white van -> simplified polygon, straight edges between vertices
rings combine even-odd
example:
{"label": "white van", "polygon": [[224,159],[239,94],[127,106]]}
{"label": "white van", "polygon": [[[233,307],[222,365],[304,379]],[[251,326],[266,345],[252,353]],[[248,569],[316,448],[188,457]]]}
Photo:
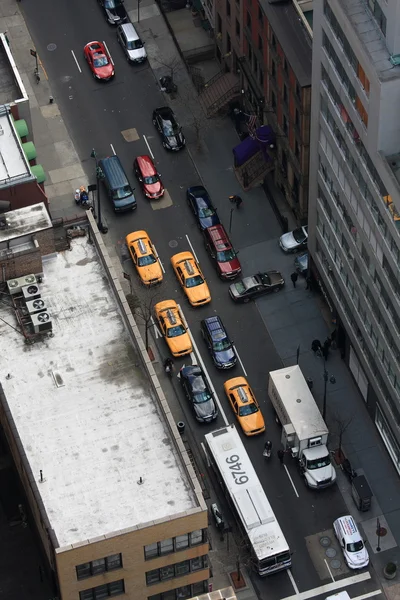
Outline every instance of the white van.
{"label": "white van", "polygon": [[143,42],[141,40],[134,27],[130,22],[122,25],[117,28],[117,39],[125,53],[127,60],[133,63],[141,63],[145,61],[147,57]]}
{"label": "white van", "polygon": [[336,535],[344,555],[344,557],[349,568],[354,569],[359,569],[365,567],[369,564],[369,556],[356,524],[352,516],[348,515],[339,518],[333,522],[333,527]]}

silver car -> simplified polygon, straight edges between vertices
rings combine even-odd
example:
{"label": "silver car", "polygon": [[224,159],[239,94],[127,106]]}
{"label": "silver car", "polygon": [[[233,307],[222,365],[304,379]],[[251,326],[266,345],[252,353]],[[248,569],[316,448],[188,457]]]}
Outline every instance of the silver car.
{"label": "silver car", "polygon": [[281,248],[285,253],[289,253],[296,252],[303,249],[307,248],[308,232],[308,226],[303,226],[290,232],[283,234],[280,238],[279,243]]}
{"label": "silver car", "polygon": [[124,51],[128,61],[134,63],[141,63],[145,61],[147,57],[143,42],[141,40],[134,27],[130,22],[122,25],[117,28],[117,39]]}

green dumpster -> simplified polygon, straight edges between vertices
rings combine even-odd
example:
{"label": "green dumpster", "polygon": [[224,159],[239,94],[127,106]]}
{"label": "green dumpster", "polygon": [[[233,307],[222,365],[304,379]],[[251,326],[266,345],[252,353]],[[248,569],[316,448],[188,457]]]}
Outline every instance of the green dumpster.
{"label": "green dumpster", "polygon": [[29,132],[28,126],[27,125],[26,120],[22,119],[16,121],[14,121],[14,125],[17,132],[20,138],[23,138],[28,136]]}
{"label": "green dumpster", "polygon": [[31,170],[32,174],[36,177],[38,183],[40,184],[45,182],[46,180],[46,176],[43,168],[41,164],[37,165],[31,166]]}
{"label": "green dumpster", "polygon": [[24,143],[23,142],[22,147],[26,156],[29,162],[35,159],[36,159],[37,155],[36,149],[33,142],[29,141],[29,142]]}

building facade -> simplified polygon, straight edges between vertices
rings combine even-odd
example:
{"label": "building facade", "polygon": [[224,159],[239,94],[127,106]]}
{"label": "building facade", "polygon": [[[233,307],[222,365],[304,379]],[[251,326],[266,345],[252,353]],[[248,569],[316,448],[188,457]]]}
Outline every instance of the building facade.
{"label": "building facade", "polygon": [[337,323],[337,340],[369,411],[396,467],[400,473],[400,215],[400,125],[397,116],[400,94],[400,4],[397,0],[361,2],[357,0],[324,0],[314,5],[309,218],[309,249],[314,273],[331,309],[333,322]]}

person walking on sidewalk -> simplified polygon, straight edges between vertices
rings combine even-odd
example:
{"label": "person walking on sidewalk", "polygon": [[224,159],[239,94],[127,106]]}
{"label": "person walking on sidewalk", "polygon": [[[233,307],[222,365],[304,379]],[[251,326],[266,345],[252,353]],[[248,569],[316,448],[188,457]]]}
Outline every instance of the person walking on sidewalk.
{"label": "person walking on sidewalk", "polygon": [[290,277],[292,281],[294,289],[295,287],[296,289],[296,283],[298,279],[298,275],[297,272],[293,272]]}
{"label": "person walking on sidewalk", "polygon": [[284,460],[285,454],[284,450],[280,449],[277,451],[277,455],[279,459],[281,464],[283,465],[284,464]]}
{"label": "person walking on sidewalk", "polygon": [[233,196],[229,196],[229,198],[230,202],[235,204],[237,208],[239,208],[243,202],[242,198],[241,197],[236,195],[231,195]]}
{"label": "person walking on sidewalk", "polygon": [[311,277],[312,276],[308,275],[306,277],[306,290],[312,291],[312,282]]}
{"label": "person walking on sidewalk", "polygon": [[322,356],[322,345],[320,341],[321,340],[315,339],[312,343],[311,348],[314,353],[315,354],[321,356]]}

